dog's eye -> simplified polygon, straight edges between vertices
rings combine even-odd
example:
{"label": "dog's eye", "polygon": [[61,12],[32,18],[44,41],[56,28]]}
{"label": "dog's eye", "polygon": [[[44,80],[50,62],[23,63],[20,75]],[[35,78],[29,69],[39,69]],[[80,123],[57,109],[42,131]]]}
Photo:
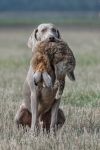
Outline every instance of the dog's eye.
{"label": "dog's eye", "polygon": [[54,28],[52,28],[52,32],[56,32],[56,29]]}
{"label": "dog's eye", "polygon": [[45,28],[40,31],[45,32],[47,31],[47,28]]}

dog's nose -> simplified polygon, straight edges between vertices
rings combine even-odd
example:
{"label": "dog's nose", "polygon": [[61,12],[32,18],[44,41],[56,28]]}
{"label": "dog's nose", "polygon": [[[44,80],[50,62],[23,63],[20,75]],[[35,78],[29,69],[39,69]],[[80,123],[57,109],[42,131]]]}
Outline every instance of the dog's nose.
{"label": "dog's nose", "polygon": [[49,40],[52,42],[56,41],[54,40],[56,39],[52,36],[48,38],[50,39]]}

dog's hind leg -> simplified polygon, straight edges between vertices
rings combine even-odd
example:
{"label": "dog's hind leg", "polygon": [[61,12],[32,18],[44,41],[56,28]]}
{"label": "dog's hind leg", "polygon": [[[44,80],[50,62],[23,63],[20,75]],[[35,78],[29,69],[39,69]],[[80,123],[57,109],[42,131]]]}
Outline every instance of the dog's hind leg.
{"label": "dog's hind leg", "polygon": [[30,88],[28,84],[27,80],[25,80],[23,88],[23,95],[24,99],[21,105],[20,106],[20,107],[15,116],[15,120],[14,118],[16,125],[17,123],[17,127],[18,126],[23,123],[22,119],[23,121],[23,115],[25,114],[24,110],[29,110],[27,111],[31,112],[31,104],[30,106],[31,101],[30,97],[31,93]]}

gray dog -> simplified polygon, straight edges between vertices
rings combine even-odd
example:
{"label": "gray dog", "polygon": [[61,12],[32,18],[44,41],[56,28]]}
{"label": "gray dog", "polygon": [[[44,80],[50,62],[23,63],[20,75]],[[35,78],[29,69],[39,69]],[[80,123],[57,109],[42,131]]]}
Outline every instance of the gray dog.
{"label": "gray dog", "polygon": [[[59,115],[58,113],[60,101],[56,101],[56,99],[54,103],[54,101],[57,89],[57,85],[52,88],[46,87],[42,88],[42,91],[38,90],[38,88],[35,84],[33,78],[33,73],[34,73],[31,66],[30,66],[24,85],[23,96],[24,94],[24,100],[20,106],[19,110],[18,110],[16,115],[15,118],[16,123],[19,124],[21,123],[21,120],[20,120],[22,116],[22,110],[27,109],[32,115],[31,124],[31,128],[33,131],[37,127],[39,123],[38,122],[38,113],[39,101],[45,101],[48,99],[48,101],[51,101],[52,105],[50,105],[51,107],[50,109],[49,106],[47,111],[46,109],[46,113],[48,111],[51,109],[51,115],[50,128],[53,128],[56,124],[57,126],[57,122],[59,119]],[[32,52],[34,53],[34,50],[36,45],[38,41],[43,41],[47,40],[51,42],[55,42],[55,39],[61,39],[60,34],[57,28],[52,24],[40,24],[37,29],[34,30],[30,37],[28,41],[28,47],[31,48],[32,48]],[[50,75],[52,79],[54,86],[55,77],[55,73],[53,70]],[[48,74],[45,74],[46,83],[49,85],[50,81],[50,76],[49,78]],[[63,124],[65,120],[65,119],[64,115],[60,116],[61,120],[63,120],[61,124]],[[41,95],[41,100],[40,99],[40,93]]]}

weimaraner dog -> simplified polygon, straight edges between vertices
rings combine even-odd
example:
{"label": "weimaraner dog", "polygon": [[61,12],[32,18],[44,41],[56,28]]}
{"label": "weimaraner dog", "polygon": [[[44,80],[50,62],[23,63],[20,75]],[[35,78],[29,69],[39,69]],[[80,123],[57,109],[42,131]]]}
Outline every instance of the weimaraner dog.
{"label": "weimaraner dog", "polygon": [[[27,110],[26,115],[28,111],[31,115],[33,117],[29,120],[31,120],[31,129],[34,130],[38,127],[39,121],[39,115],[41,115],[42,114],[41,118],[45,123],[46,117],[48,118],[48,116],[45,115],[47,112],[51,112],[48,115],[52,117],[48,120],[50,123],[50,128],[54,128],[56,124],[61,124],[61,126],[63,125],[65,121],[65,117],[63,113],[64,112],[59,109],[60,100],[56,100],[55,97],[57,90],[57,85],[54,85],[55,81],[55,74],[54,69],[51,70],[50,77],[49,75],[44,72],[44,77],[48,87],[46,87],[44,86],[40,91],[34,82],[33,77],[33,75],[34,73],[31,66],[30,65],[29,69],[24,85],[23,91],[24,99],[19,109],[16,114],[15,119],[16,123],[19,124],[25,121],[26,120],[22,121],[21,119],[23,110]],[[60,39],[61,37],[58,29],[52,24],[40,24],[33,32],[29,38],[28,43],[28,47],[32,49],[33,54],[35,55],[34,52],[35,47],[38,41],[43,41],[47,40],[53,42],[55,42],[55,38],[58,39],[56,38]],[[51,82],[50,78],[51,76],[52,80],[53,88],[49,87],[51,86]],[[44,104],[45,106],[45,110],[41,108]],[[40,114],[39,114],[38,109],[40,109]],[[46,104],[46,101],[50,102]],[[36,78],[38,79],[38,74]],[[45,116],[45,119],[43,119],[44,117]],[[28,119],[27,117],[26,121]],[[27,122],[26,124],[28,124]]]}

